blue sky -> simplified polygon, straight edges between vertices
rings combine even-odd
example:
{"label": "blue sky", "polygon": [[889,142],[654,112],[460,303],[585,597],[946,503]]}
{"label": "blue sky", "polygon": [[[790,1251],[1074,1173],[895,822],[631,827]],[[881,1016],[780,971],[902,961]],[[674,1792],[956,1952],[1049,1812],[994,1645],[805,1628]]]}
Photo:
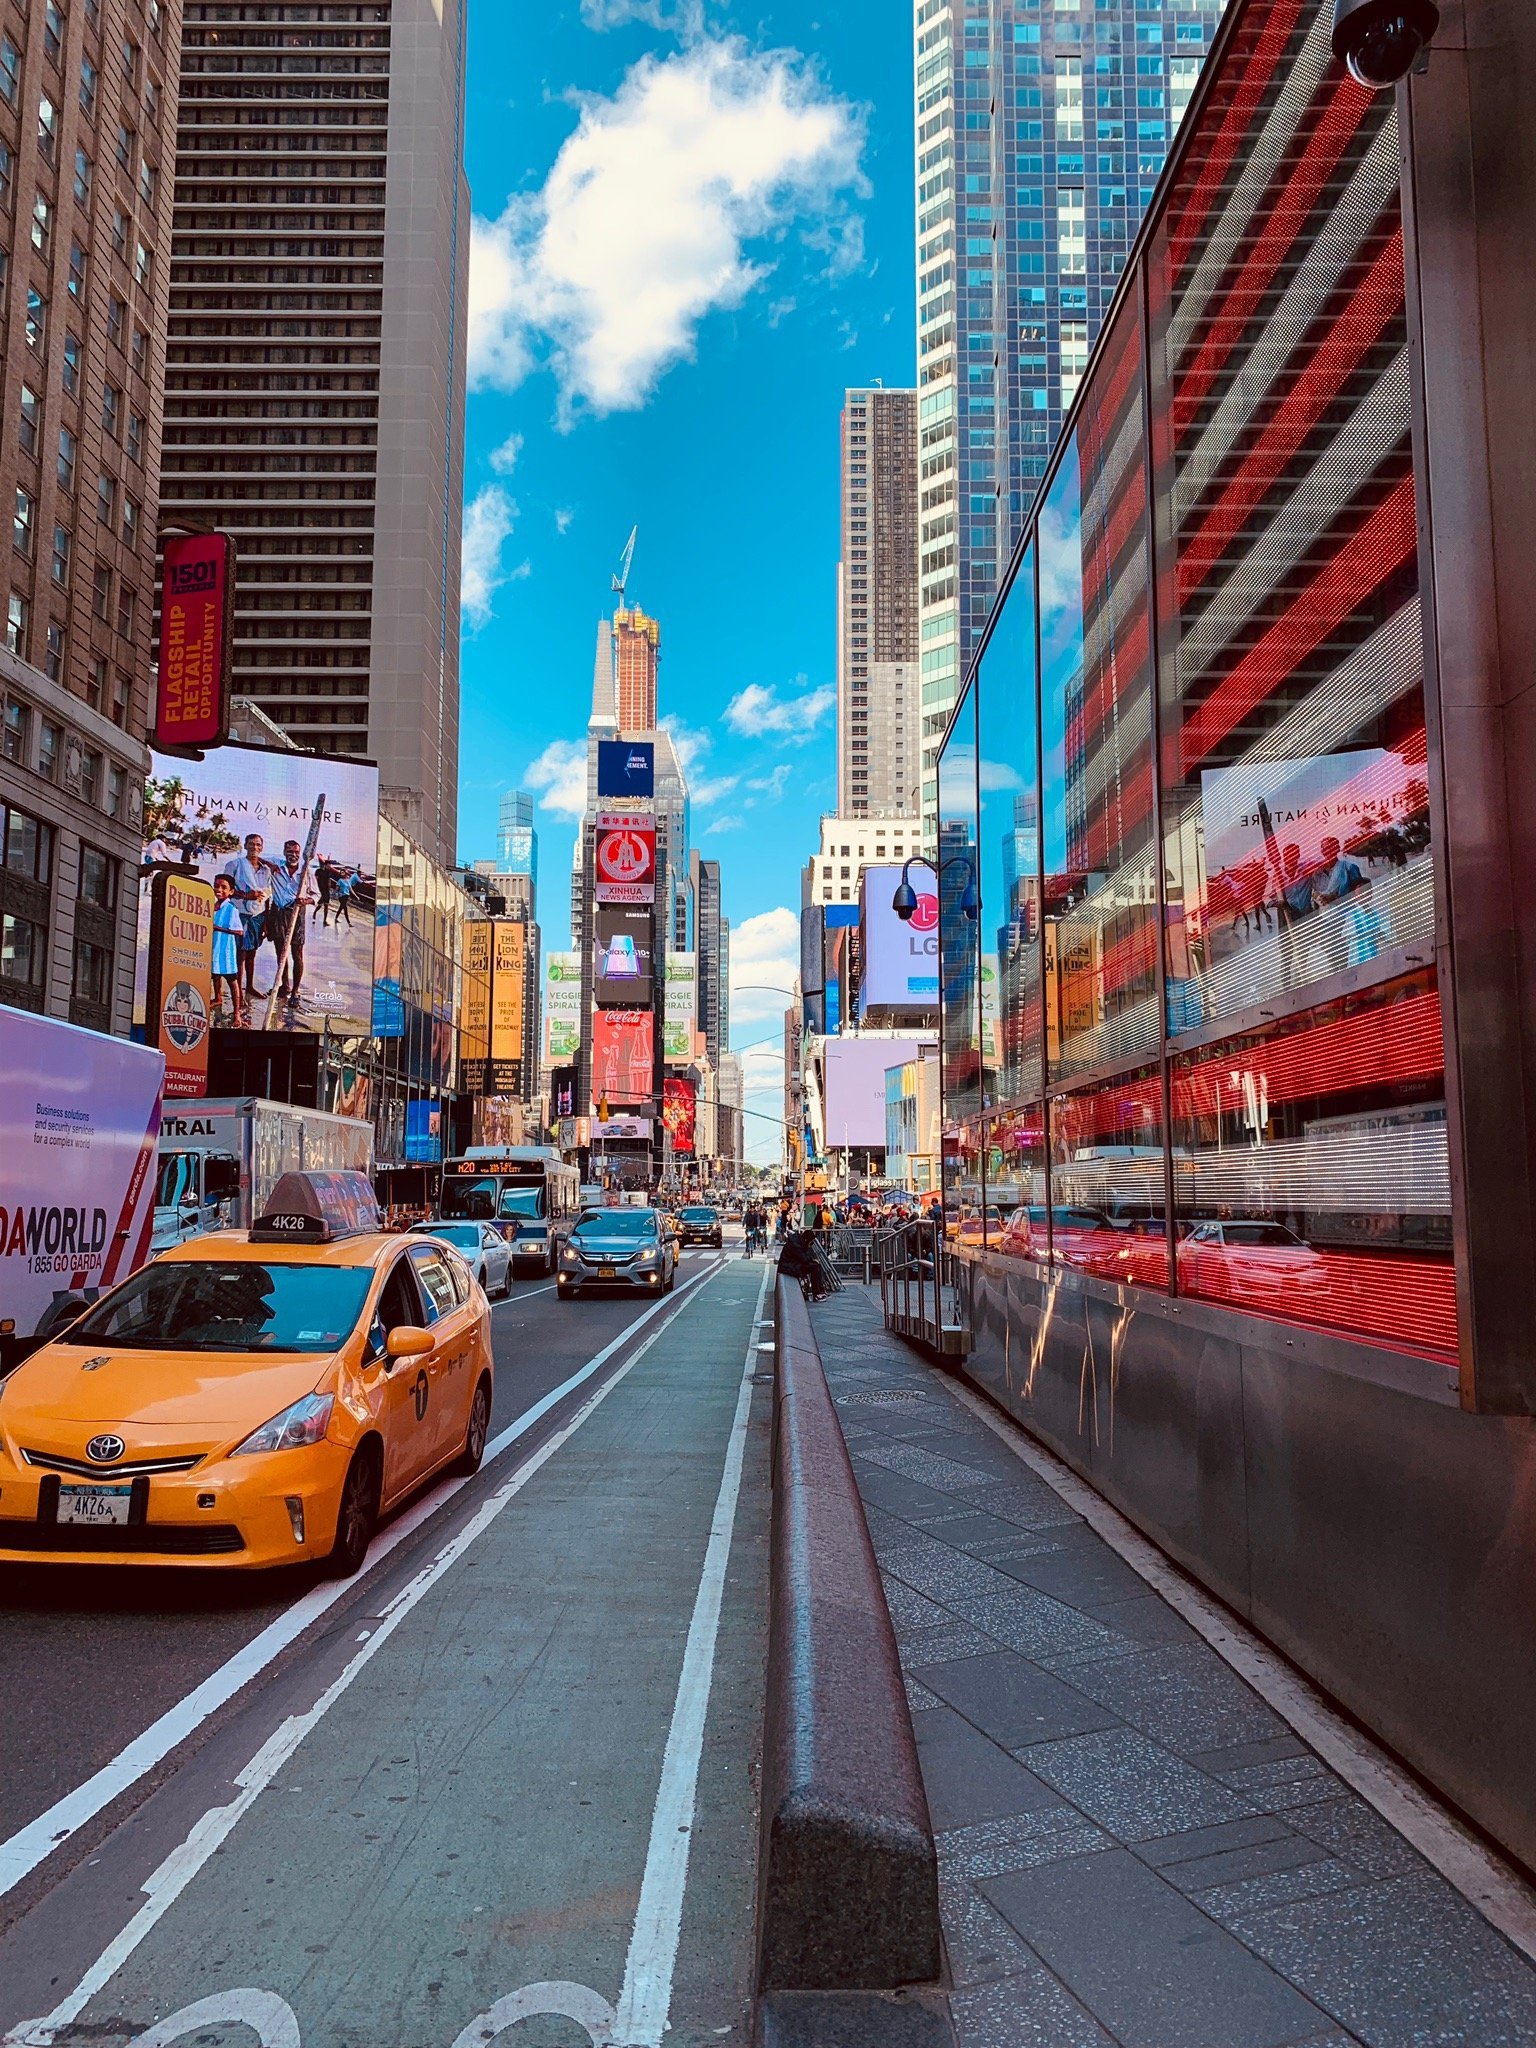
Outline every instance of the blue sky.
{"label": "blue sky", "polygon": [[[835,807],[833,723],[838,410],[848,384],[912,381],[910,11],[903,5],[700,12],[693,0],[591,0],[540,11],[483,3],[471,7],[467,165],[474,202],[459,852],[465,860],[492,855],[499,793],[519,784],[540,790],[540,913],[547,947],[568,942],[567,890],[574,826],[570,764],[588,713],[595,629],[628,531],[639,526],[630,594],[662,621],[661,705],[692,757],[695,842],[721,862],[738,983],[784,981],[794,968],[799,867],[816,843],[818,815]],[[732,1041],[741,1049],[777,1029],[783,999],[741,990],[734,1005]],[[768,1045],[748,1068],[760,1108],[777,1112],[779,1068]],[[753,1153],[777,1154],[778,1132],[749,1118]]]}

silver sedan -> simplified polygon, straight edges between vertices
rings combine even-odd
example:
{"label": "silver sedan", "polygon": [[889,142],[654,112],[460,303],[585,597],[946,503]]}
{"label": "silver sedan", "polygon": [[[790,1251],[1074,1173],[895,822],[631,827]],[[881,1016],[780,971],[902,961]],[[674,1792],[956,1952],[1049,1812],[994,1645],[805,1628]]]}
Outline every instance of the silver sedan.
{"label": "silver sedan", "polygon": [[490,1225],[472,1221],[454,1220],[432,1220],[412,1225],[410,1234],[422,1234],[439,1238],[459,1251],[487,1295],[504,1297],[510,1292],[512,1281],[512,1261],[508,1241]]}
{"label": "silver sedan", "polygon": [[665,1218],[655,1208],[624,1208],[589,1210],[581,1216],[562,1249],[558,1267],[557,1298],[568,1302],[587,1288],[618,1288],[657,1294],[673,1290],[677,1260],[675,1240]]}

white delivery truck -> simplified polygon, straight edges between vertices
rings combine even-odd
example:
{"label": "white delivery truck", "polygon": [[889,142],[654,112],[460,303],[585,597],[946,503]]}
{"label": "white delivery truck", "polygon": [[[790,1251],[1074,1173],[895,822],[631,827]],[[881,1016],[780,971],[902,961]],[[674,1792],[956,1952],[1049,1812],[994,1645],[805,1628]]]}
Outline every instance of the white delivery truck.
{"label": "white delivery truck", "polygon": [[213,1228],[248,1228],[283,1173],[295,1170],[354,1170],[373,1177],[375,1135],[371,1123],[256,1097],[192,1099],[167,1105],[161,1121],[152,1249],[157,1251]]}
{"label": "white delivery truck", "polygon": [[85,1301],[129,1275],[148,1256],[165,1059],[157,1050],[12,1008],[0,1006],[0,1373],[35,1347],[39,1324],[55,1325],[74,1302]]}

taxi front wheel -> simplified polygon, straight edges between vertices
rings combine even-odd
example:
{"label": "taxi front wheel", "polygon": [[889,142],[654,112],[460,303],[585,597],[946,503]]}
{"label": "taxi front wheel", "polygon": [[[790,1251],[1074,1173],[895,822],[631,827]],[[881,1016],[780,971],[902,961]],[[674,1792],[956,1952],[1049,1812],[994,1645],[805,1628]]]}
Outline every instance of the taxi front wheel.
{"label": "taxi front wheel", "polygon": [[329,1575],[347,1579],[360,1571],[377,1525],[381,1486],[380,1458],[377,1446],[369,1442],[359,1449],[348,1468],[338,1513],[336,1538],[327,1563]]}

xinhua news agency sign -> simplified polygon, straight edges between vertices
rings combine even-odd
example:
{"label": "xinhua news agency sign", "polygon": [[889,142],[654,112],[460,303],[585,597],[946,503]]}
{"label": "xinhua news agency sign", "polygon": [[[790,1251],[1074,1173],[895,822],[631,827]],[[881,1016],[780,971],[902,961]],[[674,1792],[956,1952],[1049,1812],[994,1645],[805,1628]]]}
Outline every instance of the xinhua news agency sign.
{"label": "xinhua news agency sign", "polygon": [[656,827],[653,813],[601,813],[596,820],[595,900],[601,904],[653,904],[655,897],[656,863]]}
{"label": "xinhua news agency sign", "polygon": [[229,535],[174,535],[164,542],[160,636],[153,744],[162,749],[215,747],[226,738],[230,682],[235,550]]}

